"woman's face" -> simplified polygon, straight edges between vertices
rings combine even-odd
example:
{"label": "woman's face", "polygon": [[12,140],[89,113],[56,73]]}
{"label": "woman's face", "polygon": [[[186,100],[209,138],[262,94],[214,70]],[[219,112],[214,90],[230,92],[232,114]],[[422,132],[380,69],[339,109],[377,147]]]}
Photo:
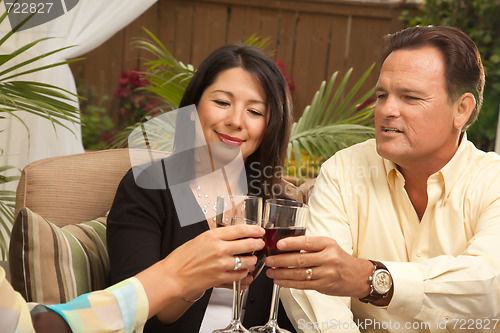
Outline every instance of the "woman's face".
{"label": "woman's face", "polygon": [[258,149],[264,135],[269,117],[269,111],[267,105],[266,94],[254,75],[241,68],[231,68],[218,74],[214,83],[206,88],[200,100],[197,108],[200,121],[207,142],[221,142],[234,146],[239,146],[244,160]]}

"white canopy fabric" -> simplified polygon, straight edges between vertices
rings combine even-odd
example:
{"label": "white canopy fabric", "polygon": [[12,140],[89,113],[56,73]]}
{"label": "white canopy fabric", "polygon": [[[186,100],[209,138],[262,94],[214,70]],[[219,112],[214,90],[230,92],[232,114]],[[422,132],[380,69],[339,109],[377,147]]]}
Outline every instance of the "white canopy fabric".
{"label": "white canopy fabric", "polygon": [[[30,58],[43,53],[68,46],[75,46],[36,63],[37,67],[81,56],[100,45],[139,16],[158,0],[79,0],[77,5],[68,11],[65,6],[65,1],[60,0],[64,7],[66,13],[53,20],[38,26],[15,33],[8,42],[3,45],[0,54],[9,53],[28,43],[41,38],[50,37],[54,38],[41,43],[27,52],[25,58]],[[3,152],[0,157],[0,165],[13,165],[20,169],[29,163],[40,159],[49,157],[83,152],[80,126],[72,126],[74,133],[58,125],[55,132],[52,124],[46,120],[19,110],[18,114],[29,127],[29,135],[23,124],[14,118],[0,119],[0,148]],[[48,83],[58,86],[72,92],[76,93],[75,81],[69,66],[62,66],[25,76],[19,79]],[[12,29],[9,20],[5,20],[0,26],[1,37]],[[5,12],[6,8],[2,2],[0,6],[0,12]]]}

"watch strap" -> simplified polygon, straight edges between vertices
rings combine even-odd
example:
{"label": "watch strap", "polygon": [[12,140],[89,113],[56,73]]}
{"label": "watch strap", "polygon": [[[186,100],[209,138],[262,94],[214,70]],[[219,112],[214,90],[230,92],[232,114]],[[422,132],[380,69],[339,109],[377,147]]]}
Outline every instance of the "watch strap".
{"label": "watch strap", "polygon": [[373,278],[377,270],[384,270],[388,271],[387,267],[382,263],[378,261],[372,260],[368,260],[374,265],[374,269],[372,273],[369,277],[370,288],[370,292],[368,296],[359,299],[361,302],[366,303],[370,303],[375,302],[386,297],[388,293],[384,294],[381,294],[375,291],[373,287]]}

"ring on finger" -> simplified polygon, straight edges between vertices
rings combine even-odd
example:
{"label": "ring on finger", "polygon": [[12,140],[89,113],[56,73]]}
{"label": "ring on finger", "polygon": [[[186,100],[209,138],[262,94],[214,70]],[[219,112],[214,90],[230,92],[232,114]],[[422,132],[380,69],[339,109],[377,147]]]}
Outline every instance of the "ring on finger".
{"label": "ring on finger", "polygon": [[305,280],[309,281],[310,280],[311,280],[313,275],[312,270],[311,268],[308,268],[305,270],[306,276]]}
{"label": "ring on finger", "polygon": [[234,271],[236,271],[240,270],[242,266],[242,262],[240,257],[238,256],[233,257],[235,258]]}

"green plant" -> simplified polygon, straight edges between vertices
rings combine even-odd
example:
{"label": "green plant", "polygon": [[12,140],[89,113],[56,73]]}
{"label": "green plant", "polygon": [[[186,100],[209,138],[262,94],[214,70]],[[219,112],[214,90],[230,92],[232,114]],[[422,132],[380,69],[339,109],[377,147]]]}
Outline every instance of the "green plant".
{"label": "green plant", "polygon": [[[1,229],[3,229],[9,237],[12,224],[14,217],[15,195],[15,191],[5,190],[0,190],[0,249],[2,253],[1,259],[5,259],[7,252],[7,241],[5,238]],[[17,181],[19,178],[19,176],[8,176],[1,174],[13,169],[19,171],[18,169],[12,166],[0,166],[0,185],[6,184],[10,182]]]}
{"label": "green plant", "polygon": [[483,150],[492,150],[494,146],[500,100],[500,39],[498,35],[500,31],[500,2],[496,0],[426,0],[417,8],[416,12],[404,11],[402,15],[403,22],[408,26],[425,25],[441,25],[458,27],[466,33],[476,44],[481,55],[486,74],[486,84],[484,94],[484,103],[478,120],[467,130],[468,138]]}
{"label": "green plant", "polygon": [[[42,54],[27,60],[19,60],[23,54],[49,38],[43,38],[27,44],[9,54],[0,54],[0,120],[8,114],[22,123],[29,134],[29,127],[16,112],[21,110],[46,119],[52,122],[56,131],[56,124],[71,130],[62,120],[66,120],[72,123],[79,123],[79,114],[78,109],[69,103],[78,97],[68,91],[53,85],[30,81],[19,80],[23,75],[66,64],[80,60],[76,59],[33,68],[36,62],[67,48],[62,48]],[[2,258],[6,258],[7,250],[7,241],[4,237],[2,231],[9,237],[14,215],[14,205],[15,191],[0,191],[0,249],[2,253]],[[32,17],[30,16],[0,38],[0,48],[24,24]],[[17,180],[19,176],[8,176],[0,175],[0,184],[5,184]],[[0,166],[0,174],[16,168],[8,166]],[[7,17],[6,11],[0,18],[0,25]],[[2,127],[1,131],[9,130]]]}
{"label": "green plant", "polygon": [[[99,150],[104,149],[109,145],[112,138],[112,134],[114,125],[111,119],[107,114],[107,111],[105,107],[97,105],[87,105],[85,109],[82,108],[81,117],[82,142],[85,149],[92,150]],[[108,97],[103,97],[104,102]]]}

